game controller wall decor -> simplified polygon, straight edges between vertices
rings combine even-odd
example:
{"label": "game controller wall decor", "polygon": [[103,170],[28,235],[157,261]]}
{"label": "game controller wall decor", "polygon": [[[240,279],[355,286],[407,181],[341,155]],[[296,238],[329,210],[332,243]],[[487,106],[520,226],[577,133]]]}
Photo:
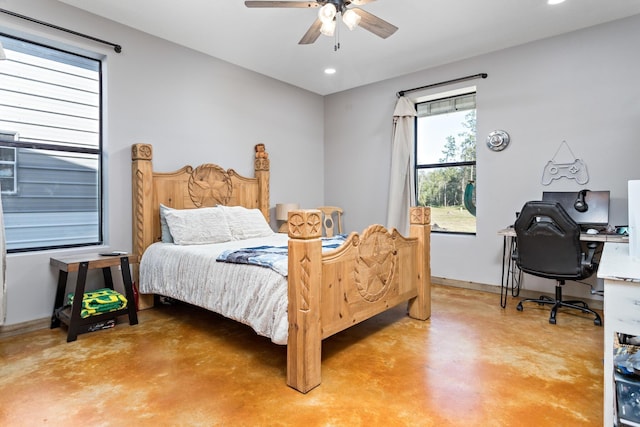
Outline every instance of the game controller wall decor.
{"label": "game controller wall decor", "polygon": [[553,180],[563,178],[575,179],[577,183],[582,185],[587,183],[589,179],[586,166],[581,159],[577,159],[571,163],[557,163],[552,160],[547,163],[543,171],[542,182],[543,185],[549,185]]}
{"label": "game controller wall decor", "polygon": [[[575,179],[578,184],[583,185],[589,182],[587,166],[581,159],[576,158],[566,142],[567,141],[563,141],[552,159],[548,161],[544,168],[541,183],[546,186],[550,184],[554,180],[562,178]],[[563,146],[565,146],[574,160],[569,162],[560,162],[556,161],[557,154]]]}

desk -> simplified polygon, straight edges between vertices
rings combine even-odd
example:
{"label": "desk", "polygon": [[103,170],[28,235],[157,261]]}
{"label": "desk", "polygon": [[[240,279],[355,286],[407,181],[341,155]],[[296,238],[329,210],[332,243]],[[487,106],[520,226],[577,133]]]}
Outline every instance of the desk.
{"label": "desk", "polygon": [[629,256],[629,245],[612,243],[607,242],[603,251],[597,277],[604,279],[604,315],[605,319],[604,340],[604,426],[618,425],[617,419],[614,423],[616,400],[614,394],[614,365],[613,361],[614,343],[614,333],[621,333],[640,336],[640,260],[635,260]]}
{"label": "desk", "polygon": [[[599,242],[624,243],[628,243],[629,237],[624,235],[604,233],[595,234],[581,233],[580,238],[581,241],[592,242]],[[504,229],[499,230],[497,234],[506,238],[509,237],[516,238],[516,233],[514,227],[509,227]]]}
{"label": "desk", "polygon": [[[511,257],[515,245],[516,233],[514,227],[509,227],[498,231],[498,235],[503,236],[503,258],[501,284],[501,307],[505,309],[509,290],[510,286],[512,295],[516,298],[519,294],[522,274]],[[614,243],[628,243],[628,236],[607,233],[593,234],[581,233],[580,240],[587,242],[596,242],[603,243],[607,242]]]}

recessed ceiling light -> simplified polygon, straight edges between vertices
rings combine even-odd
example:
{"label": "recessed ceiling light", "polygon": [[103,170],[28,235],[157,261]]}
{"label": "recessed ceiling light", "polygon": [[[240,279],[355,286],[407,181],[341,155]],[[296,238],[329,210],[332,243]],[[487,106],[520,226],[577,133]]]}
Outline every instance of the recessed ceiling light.
{"label": "recessed ceiling light", "polygon": [[550,5],[556,5],[564,2],[566,0],[547,0],[547,3]]}
{"label": "recessed ceiling light", "polygon": [[335,74],[337,70],[334,68],[326,68],[324,71],[325,74],[330,75]]}

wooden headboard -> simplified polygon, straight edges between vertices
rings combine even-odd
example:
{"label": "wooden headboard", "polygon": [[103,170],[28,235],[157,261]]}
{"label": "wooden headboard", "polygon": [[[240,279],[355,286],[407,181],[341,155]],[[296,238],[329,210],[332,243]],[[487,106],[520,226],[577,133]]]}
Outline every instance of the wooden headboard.
{"label": "wooden headboard", "polygon": [[214,164],[203,164],[197,167],[187,166],[173,172],[154,172],[152,162],[153,150],[151,144],[134,144],[131,151],[132,161],[132,219],[133,253],[140,256],[148,246],[161,240],[161,232],[159,212],[160,204],[179,209],[186,209],[220,205],[237,206],[260,209],[269,223],[269,171],[270,163],[263,144],[256,144],[254,159],[255,178],[249,178],[240,175],[232,169],[226,169]]}

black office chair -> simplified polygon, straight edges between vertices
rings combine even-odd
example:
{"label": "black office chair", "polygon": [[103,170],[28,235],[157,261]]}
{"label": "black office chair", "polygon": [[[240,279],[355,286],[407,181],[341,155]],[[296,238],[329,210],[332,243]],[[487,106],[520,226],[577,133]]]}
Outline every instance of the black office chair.
{"label": "black office chair", "polygon": [[567,279],[576,281],[588,278],[596,271],[597,265],[593,259],[597,243],[590,243],[586,252],[582,250],[580,239],[580,227],[557,202],[530,201],[524,205],[514,225],[516,233],[516,248],[512,256],[519,268],[524,272],[537,276],[556,280],[555,298],[541,296],[537,299],[523,299],[517,306],[517,311],[523,311],[523,302],[535,302],[542,305],[547,304],[553,305],[548,323],[556,324],[556,315],[559,308],[564,307],[595,315],[594,324],[601,327],[602,323],[599,314],[589,308],[585,302],[577,300],[566,301],[562,300],[562,287]]}

